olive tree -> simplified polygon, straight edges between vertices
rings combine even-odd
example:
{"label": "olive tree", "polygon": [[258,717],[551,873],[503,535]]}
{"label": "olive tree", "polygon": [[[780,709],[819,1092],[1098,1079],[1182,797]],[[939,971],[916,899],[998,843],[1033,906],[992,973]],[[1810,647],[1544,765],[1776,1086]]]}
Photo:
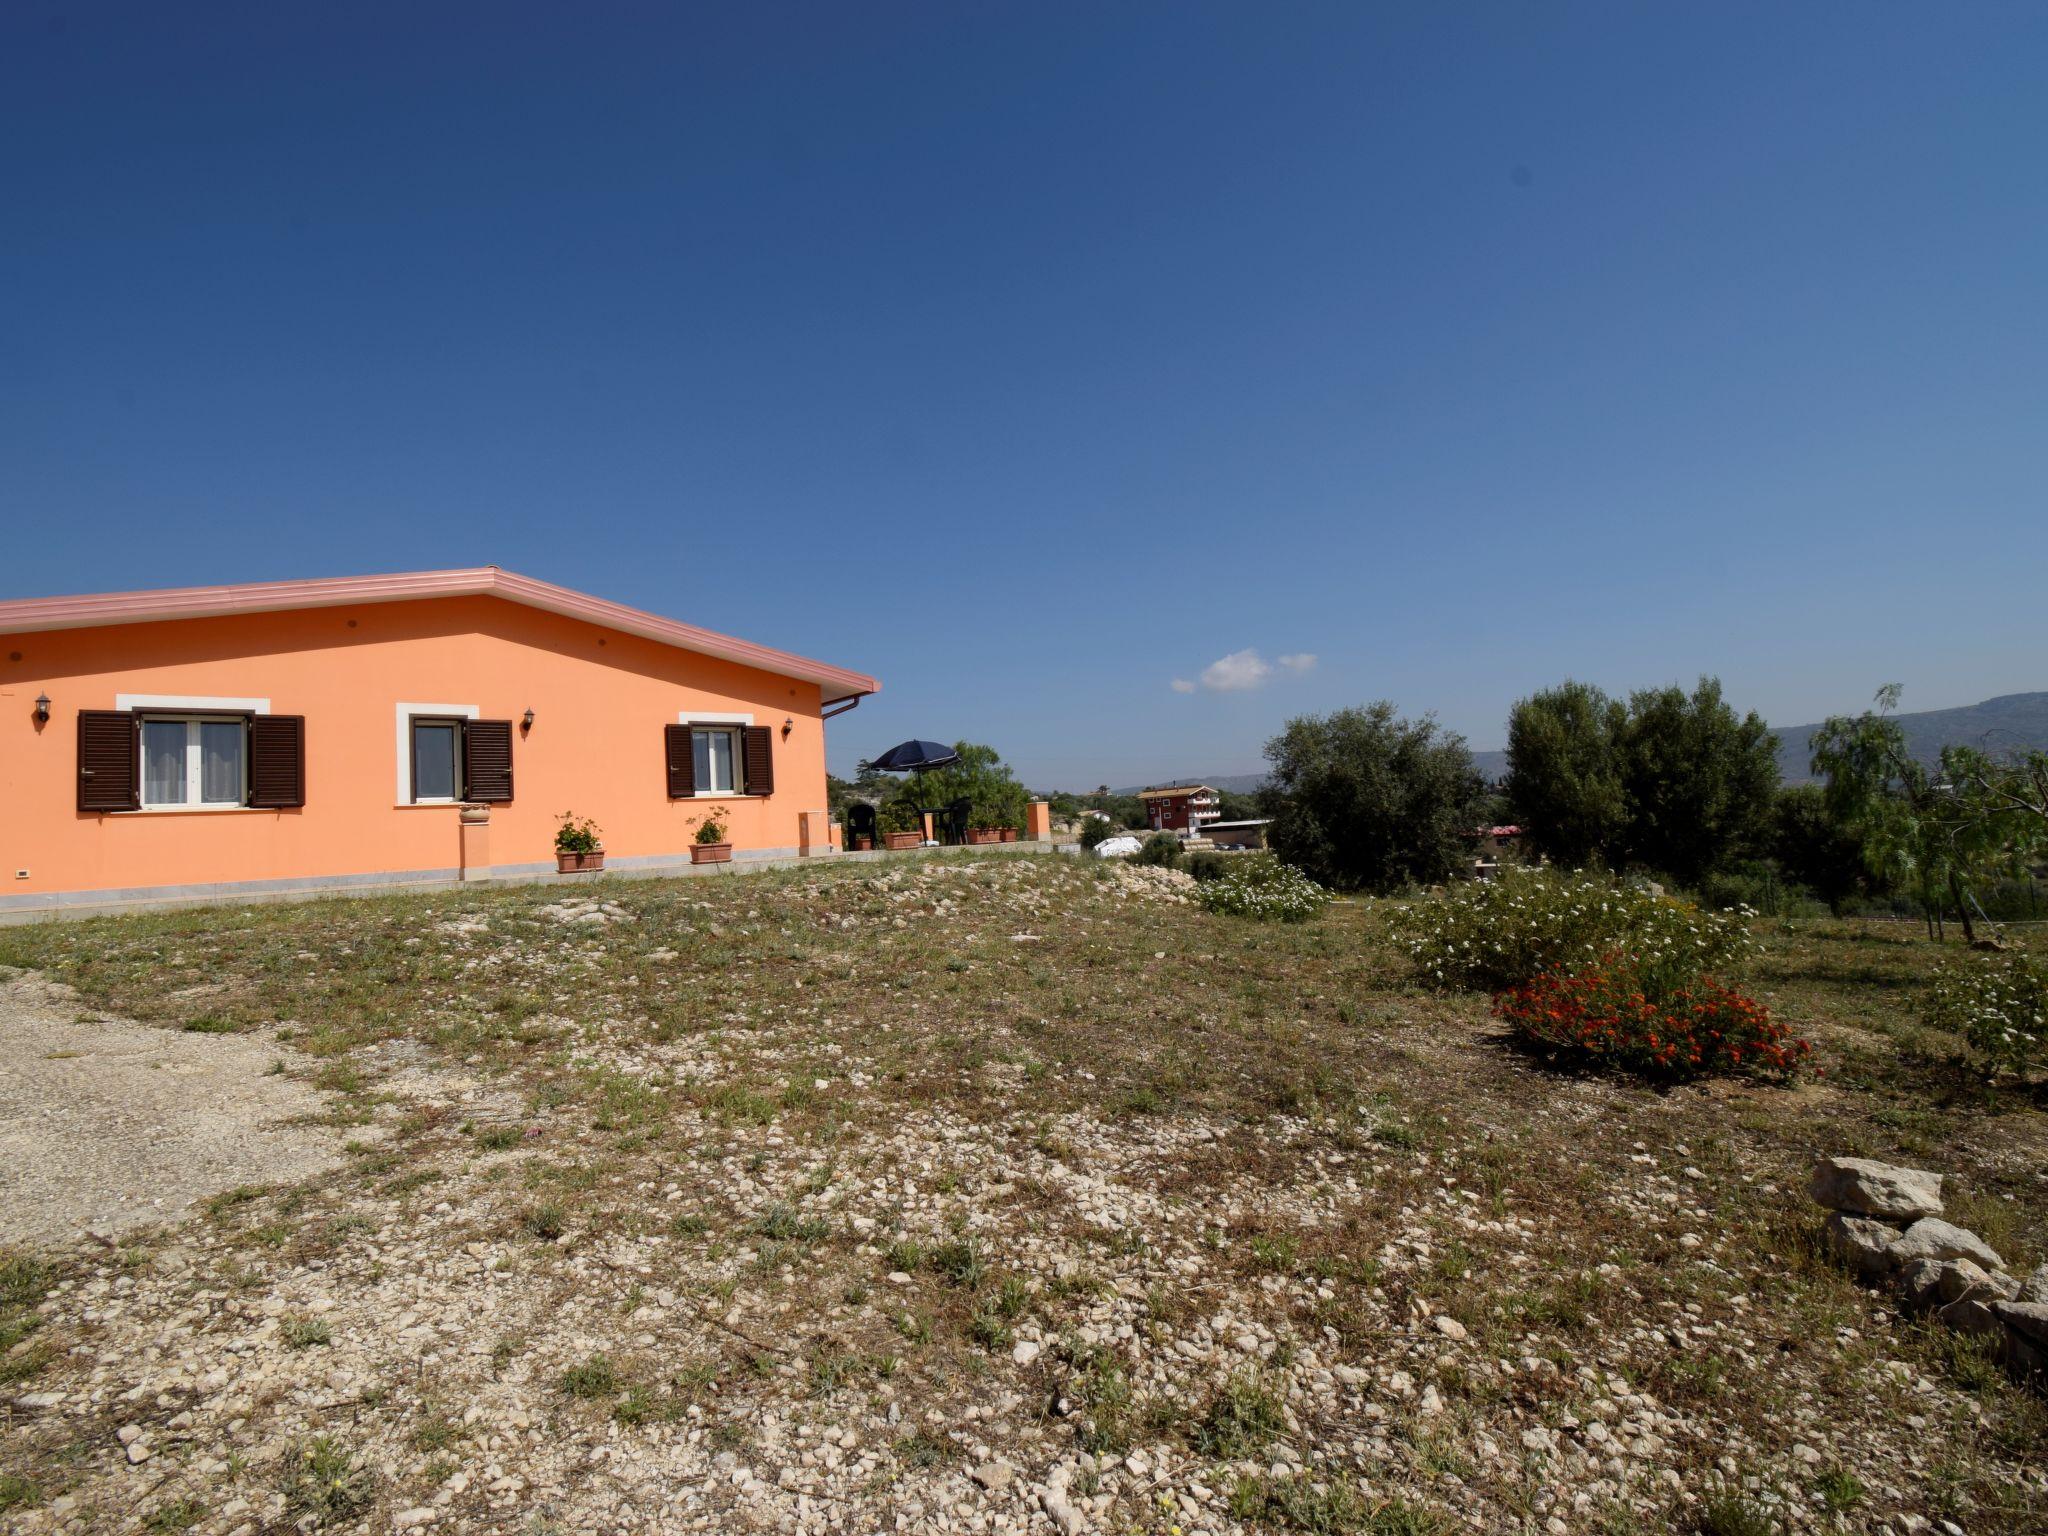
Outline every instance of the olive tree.
{"label": "olive tree", "polygon": [[1272,770],[1260,797],[1274,819],[1269,838],[1277,854],[1322,884],[1337,888],[1382,891],[1445,879],[1470,854],[1467,842],[1484,786],[1462,736],[1441,729],[1432,717],[1411,721],[1397,718],[1392,703],[1382,702],[1292,720],[1264,748]]}

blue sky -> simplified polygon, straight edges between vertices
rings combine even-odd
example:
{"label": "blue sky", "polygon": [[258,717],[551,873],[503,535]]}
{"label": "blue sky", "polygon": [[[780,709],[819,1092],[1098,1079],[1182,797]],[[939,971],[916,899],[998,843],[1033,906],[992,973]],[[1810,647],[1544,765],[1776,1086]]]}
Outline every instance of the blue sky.
{"label": "blue sky", "polygon": [[0,512],[0,596],[493,563],[877,673],[887,690],[831,728],[835,767],[912,735],[992,741],[1040,787],[1256,769],[1261,742],[1291,715],[1386,697],[1496,747],[1511,700],[1570,673],[1618,690],[1718,673],[1733,700],[1787,724],[1858,706],[1890,679],[1921,709],[2048,685],[2048,174],[2048,8],[1856,6],[193,6],[18,2],[0,10]]}

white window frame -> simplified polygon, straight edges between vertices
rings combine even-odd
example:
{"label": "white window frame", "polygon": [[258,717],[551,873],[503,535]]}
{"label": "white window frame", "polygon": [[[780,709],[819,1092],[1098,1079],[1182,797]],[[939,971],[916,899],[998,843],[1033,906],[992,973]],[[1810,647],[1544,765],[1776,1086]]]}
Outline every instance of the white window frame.
{"label": "white window frame", "polygon": [[[695,770],[695,737],[699,734],[722,734],[728,741],[728,763],[734,782],[726,788],[706,788],[699,786],[694,795],[699,798],[733,798],[743,794],[742,782],[744,778],[744,746],[739,726],[729,726],[713,723],[691,722],[693,765],[693,774]],[[715,757],[706,759],[715,763]]]}
{"label": "white window frame", "polygon": [[732,768],[734,783],[730,789],[696,789],[694,798],[745,798],[744,739],[740,731],[756,722],[752,712],[679,711],[678,723],[692,729],[691,749],[694,774],[695,732],[700,729],[710,730],[724,729],[730,738]]}
{"label": "white window frame", "polygon": [[414,806],[443,807],[461,804],[461,765],[459,757],[456,766],[457,796],[445,799],[414,799],[412,793],[412,725],[415,717],[455,718],[473,721],[481,717],[481,707],[473,704],[457,704],[400,702],[396,706],[396,764],[394,803],[399,808]]}
{"label": "white window frame", "polygon": [[[145,708],[138,710],[136,786],[137,803],[144,812],[232,811],[246,808],[249,791],[249,756],[247,718],[244,714],[189,712]],[[152,801],[146,798],[148,789],[146,737],[149,724],[182,724],[186,729],[184,799],[176,801]],[[225,801],[207,801],[202,798],[204,757],[202,725],[209,723],[234,725],[243,729],[236,797]]]}

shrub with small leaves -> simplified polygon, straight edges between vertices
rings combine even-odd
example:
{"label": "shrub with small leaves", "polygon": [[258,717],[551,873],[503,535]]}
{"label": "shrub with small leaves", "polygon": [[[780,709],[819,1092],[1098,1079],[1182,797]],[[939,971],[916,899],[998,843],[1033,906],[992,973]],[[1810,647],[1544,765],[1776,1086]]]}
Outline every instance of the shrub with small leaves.
{"label": "shrub with small leaves", "polygon": [[1974,956],[1964,966],[1938,968],[1926,1011],[1927,1023],[1961,1037],[1977,1053],[1987,1078],[2005,1070],[2020,1075],[2040,1056],[2044,1039],[2048,1039],[2048,968],[2025,954]]}
{"label": "shrub with small leaves", "polygon": [[1747,929],[1748,909],[1712,913],[1636,886],[1585,873],[1509,869],[1491,880],[1462,883],[1398,908],[1393,922],[1400,940],[1426,980],[1439,985],[1498,991],[1520,986],[1545,973],[1574,971],[1614,955],[1621,955],[1645,991],[1655,995],[1684,984],[1710,970],[1723,970],[1754,950]]}
{"label": "shrub with small leaves", "polygon": [[1332,899],[1332,893],[1293,867],[1269,854],[1257,854],[1234,860],[1229,870],[1216,879],[1205,881],[1198,887],[1198,898],[1207,911],[1261,921],[1304,922],[1320,914]]}

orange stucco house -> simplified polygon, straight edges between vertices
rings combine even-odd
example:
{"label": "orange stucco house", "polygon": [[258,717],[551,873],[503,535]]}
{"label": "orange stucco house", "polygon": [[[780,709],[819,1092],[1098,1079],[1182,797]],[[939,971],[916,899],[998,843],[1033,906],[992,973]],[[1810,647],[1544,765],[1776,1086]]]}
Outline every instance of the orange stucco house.
{"label": "orange stucco house", "polygon": [[826,851],[825,721],[880,688],[874,677],[655,616],[493,567],[471,569],[0,602],[0,918],[110,906],[550,872],[558,816],[570,810],[600,826],[610,869],[683,868],[700,818],[719,812],[738,861]]}

